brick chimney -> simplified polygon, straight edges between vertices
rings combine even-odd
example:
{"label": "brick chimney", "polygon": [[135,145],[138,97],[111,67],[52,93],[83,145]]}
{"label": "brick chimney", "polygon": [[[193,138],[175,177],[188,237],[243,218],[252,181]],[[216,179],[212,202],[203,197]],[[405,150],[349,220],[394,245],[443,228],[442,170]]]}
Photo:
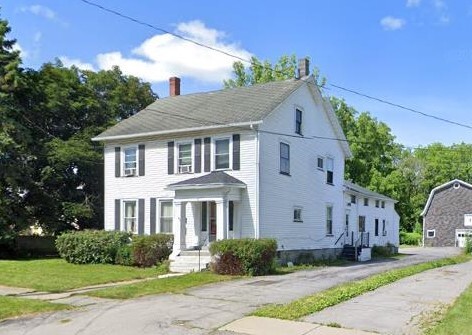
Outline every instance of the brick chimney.
{"label": "brick chimney", "polygon": [[300,78],[300,79],[308,76],[309,74],[309,59],[306,57],[298,60],[298,78]]}
{"label": "brick chimney", "polygon": [[180,95],[180,78],[176,77],[172,77],[170,78],[169,79],[169,94],[171,97]]}

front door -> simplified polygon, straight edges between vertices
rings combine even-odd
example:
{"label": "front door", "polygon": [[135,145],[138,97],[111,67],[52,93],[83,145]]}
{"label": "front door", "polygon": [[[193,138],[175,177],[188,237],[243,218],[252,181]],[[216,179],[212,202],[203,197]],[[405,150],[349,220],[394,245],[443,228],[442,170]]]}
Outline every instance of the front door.
{"label": "front door", "polygon": [[211,242],[216,240],[217,227],[216,216],[216,203],[214,202],[209,202],[209,229],[209,241]]}

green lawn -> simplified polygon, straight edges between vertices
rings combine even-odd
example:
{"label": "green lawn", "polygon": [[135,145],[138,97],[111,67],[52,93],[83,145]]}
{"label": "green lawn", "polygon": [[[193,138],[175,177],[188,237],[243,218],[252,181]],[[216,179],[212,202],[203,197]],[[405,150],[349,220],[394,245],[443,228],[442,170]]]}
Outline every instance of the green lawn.
{"label": "green lawn", "polygon": [[72,289],[86,286],[142,278],[153,277],[165,272],[167,270],[156,268],[148,268],[144,269],[138,268],[103,264],[81,265],[70,264],[61,259],[41,260],[0,261],[0,285],[21,287],[34,289],[39,291],[56,292],[60,292]]}
{"label": "green lawn", "polygon": [[40,313],[45,312],[56,311],[74,308],[67,305],[61,304],[51,303],[43,301],[12,297],[0,296],[0,320],[13,317],[24,315]]}
{"label": "green lawn", "polygon": [[127,299],[150,295],[166,293],[179,293],[193,287],[213,283],[230,280],[238,277],[218,275],[210,272],[198,272],[181,276],[159,279],[133,284],[110,288],[95,291],[91,291],[85,294],[92,296],[104,298],[119,299]]}
{"label": "green lawn", "polygon": [[438,260],[397,269],[374,275],[370,277],[357,281],[339,285],[323,291],[302,298],[283,305],[277,304],[266,305],[252,314],[256,316],[277,318],[282,319],[295,320],[305,316],[322,310],[329,307],[351,299],[369,291],[372,291],[380,287],[409,276],[434,268],[461,263],[472,260],[470,256],[461,255],[455,257],[442,259]]}
{"label": "green lawn", "polygon": [[470,334],[472,330],[471,328],[472,322],[472,284],[459,297],[447,312],[441,320],[432,320],[433,322],[437,322],[436,326],[426,332],[427,335],[457,335]]}

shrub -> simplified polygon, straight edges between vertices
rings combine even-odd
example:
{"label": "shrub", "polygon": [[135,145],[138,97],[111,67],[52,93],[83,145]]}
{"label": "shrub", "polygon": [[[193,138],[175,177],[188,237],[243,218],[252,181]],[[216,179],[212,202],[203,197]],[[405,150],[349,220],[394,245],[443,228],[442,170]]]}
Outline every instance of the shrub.
{"label": "shrub", "polygon": [[107,263],[111,264],[115,262],[116,255],[119,249],[130,242],[131,233],[110,231],[87,230],[85,231],[75,231],[63,233],[56,240],[56,247],[60,256],[68,262],[78,264]]}
{"label": "shrub", "polygon": [[142,267],[148,267],[153,266],[167,259],[172,251],[173,236],[166,234],[155,234],[153,235],[133,237],[132,245],[133,263],[134,265]]}
{"label": "shrub", "polygon": [[128,266],[132,266],[134,262],[133,257],[132,247],[131,244],[127,244],[120,247],[117,251],[115,259],[115,264],[119,265]]}
{"label": "shrub", "polygon": [[467,254],[471,254],[472,252],[472,238],[471,236],[467,236],[466,239],[464,249],[464,253]]}
{"label": "shrub", "polygon": [[236,239],[234,240],[223,240],[212,243],[210,247],[210,252],[215,258],[211,265],[212,271],[222,274],[242,275],[264,275],[270,273],[274,268],[277,246],[275,239]]}
{"label": "shrub", "polygon": [[407,245],[412,245],[416,246],[420,245],[422,239],[422,235],[420,233],[414,232],[409,232],[401,231],[400,234],[400,244]]}
{"label": "shrub", "polygon": [[372,256],[375,257],[390,257],[394,255],[395,254],[392,245],[380,246],[374,245],[372,248]]}

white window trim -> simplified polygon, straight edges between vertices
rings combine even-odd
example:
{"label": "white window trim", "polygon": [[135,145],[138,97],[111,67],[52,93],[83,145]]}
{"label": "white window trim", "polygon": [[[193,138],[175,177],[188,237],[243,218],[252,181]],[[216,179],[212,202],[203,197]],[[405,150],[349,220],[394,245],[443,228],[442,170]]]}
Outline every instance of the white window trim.
{"label": "white window trim", "polygon": [[[381,224],[381,220],[378,218],[374,218],[374,236],[377,237],[382,236],[383,232],[381,230],[382,227],[380,226]],[[377,220],[377,235],[375,235],[375,227],[376,229],[375,224]]]}
{"label": "white window trim", "polygon": [[121,202],[121,214],[120,230],[126,232],[126,228],[125,221],[126,218],[125,213],[125,203],[130,202],[134,202],[135,204],[135,211],[136,215],[135,220],[136,220],[135,225],[135,231],[130,232],[133,234],[138,234],[139,213],[138,203],[138,199],[122,199]]}
{"label": "white window trim", "polygon": [[384,209],[385,209],[386,204],[385,201],[381,201],[381,208]]}
{"label": "white window trim", "polygon": [[[369,205],[369,198],[368,197],[364,197],[363,200],[363,205],[366,207],[370,206]],[[367,199],[367,203],[366,205],[366,201]]]}
{"label": "white window trim", "polygon": [[[282,140],[281,139],[278,143],[278,157],[279,173],[283,175],[290,176],[291,176],[291,158],[292,160],[291,153],[291,145],[289,142]],[[288,173],[282,171],[281,160],[281,144],[284,144],[288,146],[289,150],[289,155],[288,159],[289,165],[289,169]]]}
{"label": "white window trim", "polygon": [[[211,147],[211,163],[212,171],[225,171],[232,170],[233,162],[233,145],[232,136],[222,136],[220,137],[216,137],[212,138]],[[221,140],[229,140],[229,149],[228,147],[229,155],[229,166],[228,168],[216,169],[216,161],[215,157],[216,151],[216,141],[220,141]]]}
{"label": "white window trim", "polygon": [[[303,207],[299,206],[295,206],[293,207],[292,216],[293,222],[298,222],[296,223],[303,222]],[[296,220],[294,216],[296,210],[300,210],[300,219]]]}
{"label": "white window trim", "polygon": [[375,200],[375,208],[380,208],[380,200]]}
{"label": "white window trim", "polygon": [[[122,176],[125,177],[137,177],[139,174],[139,150],[138,146],[126,146],[128,147],[123,147],[121,151],[121,166]],[[136,168],[134,172],[134,174],[126,174],[125,171],[125,162],[126,164],[125,157],[126,159],[125,151],[130,149],[134,149],[136,152]]]}
{"label": "white window trim", "polygon": [[[434,238],[436,237],[435,233],[435,229],[430,229],[426,231],[426,238]],[[431,232],[433,233],[433,236],[429,236],[430,231]]]}
{"label": "white window trim", "polygon": [[[195,166],[194,155],[194,146],[193,141],[189,140],[185,140],[181,141],[175,142],[174,161],[176,169],[175,173],[178,174],[185,174],[194,173]],[[180,172],[179,169],[179,151],[180,145],[187,145],[190,144],[191,146],[191,171],[189,172]]]}
{"label": "white window trim", "polygon": [[382,222],[382,236],[387,236],[387,220],[383,219]]}
{"label": "white window trim", "polygon": [[[326,169],[325,167],[326,173],[326,184],[330,185],[334,185],[334,166],[335,162],[334,157],[328,155],[327,157],[326,155]],[[327,179],[328,179],[328,172],[332,172],[333,178],[331,183],[329,183]],[[332,162],[332,166],[330,170],[328,167],[328,162],[330,161]]]}
{"label": "white window trim", "polygon": [[[322,156],[318,155],[317,158],[316,162],[316,166],[318,170],[323,171],[325,170],[325,158]],[[321,158],[322,163],[322,167],[319,167],[318,163],[318,159],[319,161]]]}
{"label": "white window trim", "polygon": [[[334,236],[334,205],[331,203],[327,203],[325,207],[325,235],[330,237],[333,236]],[[328,208],[331,208],[331,233],[328,233],[327,229],[328,219]]]}
{"label": "white window trim", "polygon": [[349,203],[352,204],[356,204],[357,202],[357,196],[353,194],[350,195]]}
{"label": "white window trim", "polygon": [[[302,136],[303,136],[304,130],[304,109],[301,107],[297,105],[295,105],[294,112],[294,133],[299,135]],[[298,109],[301,113],[301,119],[300,128],[300,132],[297,132],[297,111]]]}
{"label": "white window trim", "polygon": [[[158,233],[167,234],[173,234],[173,230],[174,210],[175,212],[173,201],[174,203],[174,199],[170,198],[160,198],[156,200],[157,208],[157,225],[156,230]],[[172,212],[173,214],[172,219],[171,232],[162,232],[161,229],[161,203],[163,202],[171,202],[172,204]]]}

